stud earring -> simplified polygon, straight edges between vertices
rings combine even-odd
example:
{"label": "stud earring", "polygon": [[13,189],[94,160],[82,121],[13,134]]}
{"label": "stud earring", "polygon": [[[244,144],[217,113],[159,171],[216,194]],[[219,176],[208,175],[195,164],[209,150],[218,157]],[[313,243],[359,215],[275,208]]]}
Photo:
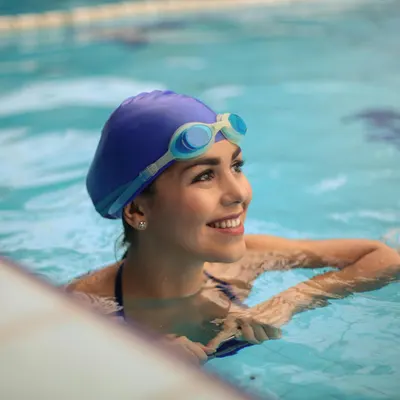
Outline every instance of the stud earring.
{"label": "stud earring", "polygon": [[138,225],[138,229],[141,230],[145,230],[147,226],[147,223],[144,221],[140,221]]}

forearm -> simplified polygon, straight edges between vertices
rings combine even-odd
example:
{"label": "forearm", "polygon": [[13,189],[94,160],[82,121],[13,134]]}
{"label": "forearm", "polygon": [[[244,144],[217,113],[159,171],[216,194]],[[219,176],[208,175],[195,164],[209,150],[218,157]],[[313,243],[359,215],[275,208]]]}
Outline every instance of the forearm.
{"label": "forearm", "polygon": [[397,279],[400,273],[400,256],[395,250],[383,245],[381,247],[367,254],[354,263],[338,271],[333,271],[323,274],[317,276],[292,288],[293,292],[299,292],[311,297],[324,299],[339,298],[345,297],[353,293],[369,291],[378,289]]}
{"label": "forearm", "polygon": [[307,310],[327,305],[329,300],[344,298],[356,292],[364,292],[378,289],[397,279],[400,275],[400,256],[396,251],[384,246],[382,246],[360,258],[358,261],[340,270],[332,271],[318,275],[309,280],[294,286],[284,291],[268,300],[254,307],[255,311],[259,317],[266,316],[266,320],[271,321],[271,309],[277,309],[277,315],[272,317],[272,321],[279,321],[275,325],[280,326],[283,320],[278,315],[281,310],[292,315]]}

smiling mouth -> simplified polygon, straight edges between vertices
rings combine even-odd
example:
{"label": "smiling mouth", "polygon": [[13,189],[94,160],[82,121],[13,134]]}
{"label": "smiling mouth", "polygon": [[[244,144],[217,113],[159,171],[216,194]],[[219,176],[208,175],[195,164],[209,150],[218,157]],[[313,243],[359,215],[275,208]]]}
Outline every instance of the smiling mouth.
{"label": "smiling mouth", "polygon": [[231,218],[233,219],[229,219],[221,221],[208,224],[207,225],[212,228],[223,229],[230,229],[239,227],[242,223],[240,219],[241,218]]}

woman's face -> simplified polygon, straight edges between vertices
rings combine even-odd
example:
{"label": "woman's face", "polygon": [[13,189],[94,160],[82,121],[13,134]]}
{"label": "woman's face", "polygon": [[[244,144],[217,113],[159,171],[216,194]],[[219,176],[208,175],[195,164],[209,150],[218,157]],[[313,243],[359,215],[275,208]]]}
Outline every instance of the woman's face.
{"label": "woman's face", "polygon": [[156,194],[147,207],[146,218],[148,224],[147,233],[155,236],[165,245],[174,247],[194,256],[201,261],[212,262],[223,262],[227,263],[237,261],[243,256],[245,251],[244,232],[243,226],[246,216],[246,212],[252,196],[251,186],[242,171],[243,162],[240,148],[226,140],[222,140],[212,146],[212,148],[199,158],[189,161],[177,162],[163,173],[156,182]]}

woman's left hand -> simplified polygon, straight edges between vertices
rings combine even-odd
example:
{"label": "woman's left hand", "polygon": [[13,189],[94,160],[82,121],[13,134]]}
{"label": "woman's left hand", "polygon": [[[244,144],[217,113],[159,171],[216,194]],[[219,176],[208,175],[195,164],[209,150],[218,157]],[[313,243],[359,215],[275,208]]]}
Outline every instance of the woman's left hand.
{"label": "woman's left hand", "polygon": [[[259,344],[267,340],[277,339],[281,338],[281,330],[279,327],[289,320],[292,315],[287,309],[287,313],[282,309],[270,309],[267,316],[258,306],[245,310],[230,312],[223,323],[223,329],[216,337],[209,342],[206,346],[216,350],[223,342],[233,337],[254,344]],[[281,318],[269,318],[277,313],[281,314]],[[264,306],[269,302],[265,302],[261,304]]]}

